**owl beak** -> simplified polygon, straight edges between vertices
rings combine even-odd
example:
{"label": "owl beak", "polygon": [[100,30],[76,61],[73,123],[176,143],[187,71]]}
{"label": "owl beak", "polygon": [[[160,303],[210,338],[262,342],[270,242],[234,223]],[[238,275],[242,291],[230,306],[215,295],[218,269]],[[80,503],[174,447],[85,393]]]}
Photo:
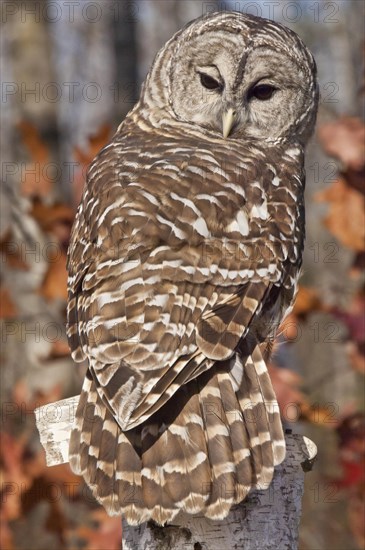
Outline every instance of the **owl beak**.
{"label": "owl beak", "polygon": [[233,108],[229,108],[223,113],[222,118],[223,123],[222,128],[223,138],[226,139],[229,135],[236,119],[236,112]]}

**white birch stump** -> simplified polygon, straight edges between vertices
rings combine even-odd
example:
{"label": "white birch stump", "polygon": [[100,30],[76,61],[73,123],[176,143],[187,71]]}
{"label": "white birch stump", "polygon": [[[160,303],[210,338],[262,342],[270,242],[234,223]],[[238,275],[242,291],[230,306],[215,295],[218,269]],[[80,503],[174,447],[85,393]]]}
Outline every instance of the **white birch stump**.
{"label": "white birch stump", "polygon": [[[228,517],[223,521],[211,521],[202,516],[189,516],[185,514],[179,514],[172,525],[160,527],[152,522],[145,523],[137,527],[130,526],[123,520],[123,550],[293,550],[298,547],[298,533],[301,511],[301,504],[304,488],[304,473],[310,470],[317,451],[315,444],[307,438],[288,431],[286,435],[287,454],[284,462],[276,468],[273,481],[269,489],[253,491],[244,502],[232,508]],[[45,449],[48,466],[68,462],[68,444],[79,396],[77,396],[38,408],[35,412],[42,445]]]}

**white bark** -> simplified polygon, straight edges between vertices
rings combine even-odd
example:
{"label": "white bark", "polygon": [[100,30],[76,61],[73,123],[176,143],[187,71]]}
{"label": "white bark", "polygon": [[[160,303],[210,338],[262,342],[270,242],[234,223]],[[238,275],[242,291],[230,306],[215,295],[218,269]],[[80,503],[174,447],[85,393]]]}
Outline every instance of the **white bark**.
{"label": "white bark", "polygon": [[[232,509],[228,517],[223,521],[211,521],[200,515],[192,517],[181,513],[171,526],[161,527],[149,522],[137,527],[132,527],[123,522],[123,550],[228,550],[232,548],[243,550],[296,550],[298,542],[298,533],[301,511],[301,504],[304,488],[304,472],[310,470],[317,451],[315,444],[307,438],[300,435],[287,433],[286,437],[287,453],[285,461],[276,469],[273,481],[269,489],[253,491],[245,501]],[[68,443],[79,395],[36,409],[36,418],[42,444],[45,449],[49,466],[68,462]]]}
{"label": "white bark", "polygon": [[40,439],[46,453],[46,461],[48,466],[56,465],[68,462],[68,451],[70,435],[79,399],[79,395],[46,405],[35,409],[36,422],[40,435]]}

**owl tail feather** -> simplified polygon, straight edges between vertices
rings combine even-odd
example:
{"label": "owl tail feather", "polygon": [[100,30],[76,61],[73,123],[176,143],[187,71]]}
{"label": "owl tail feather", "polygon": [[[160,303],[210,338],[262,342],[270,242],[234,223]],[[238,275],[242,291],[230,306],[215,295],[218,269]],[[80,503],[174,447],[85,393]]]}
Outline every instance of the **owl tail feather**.
{"label": "owl tail feather", "polygon": [[70,440],[70,464],[73,471],[83,476],[97,500],[102,504],[110,515],[123,514],[129,524],[136,525],[151,519],[162,525],[171,521],[181,511],[191,514],[201,513],[212,519],[224,519],[233,505],[243,500],[252,488],[267,488],[272,478],[274,467],[285,458],[285,446],[278,406],[258,345],[248,358],[237,353],[228,360],[215,363],[213,367],[178,390],[172,399],[148,420],[136,428],[123,432],[97,392],[94,380],[90,374],[85,379]]}

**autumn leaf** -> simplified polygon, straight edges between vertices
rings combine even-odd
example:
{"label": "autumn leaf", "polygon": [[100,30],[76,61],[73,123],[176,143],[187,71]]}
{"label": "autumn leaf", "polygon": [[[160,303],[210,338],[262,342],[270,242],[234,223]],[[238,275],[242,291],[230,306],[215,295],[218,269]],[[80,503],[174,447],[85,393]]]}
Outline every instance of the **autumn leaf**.
{"label": "autumn leaf", "polygon": [[111,128],[109,124],[104,124],[98,131],[97,133],[89,137],[89,146],[87,151],[84,151],[80,148],[76,146],[74,150],[74,155],[77,161],[83,164],[89,164],[100,150],[108,141],[110,137],[111,133]]}
{"label": "autumn leaf", "polygon": [[365,246],[365,203],[364,196],[355,189],[347,185],[344,179],[340,178],[327,189],[315,195],[318,202],[329,202],[329,211],[324,221],[327,228],[342,244],[351,249],[357,251],[363,251]]}
{"label": "autumn leaf", "polygon": [[1,437],[2,443],[0,449],[0,456],[2,467],[2,474],[3,486],[6,493],[3,497],[2,501],[2,505],[6,518],[11,521],[19,517],[21,513],[21,490],[31,487],[32,481],[31,477],[24,472],[23,463],[23,456],[27,441],[27,434],[16,437],[7,432],[2,432]]}
{"label": "autumn leaf", "polygon": [[28,121],[22,121],[18,123],[18,128],[21,134],[22,140],[28,151],[32,159],[37,162],[44,163],[49,159],[49,153],[48,149],[41,139],[39,133],[37,129],[33,124]]}
{"label": "autumn leaf", "polygon": [[2,261],[5,261],[8,267],[12,269],[16,269],[24,271],[29,271],[29,266],[24,260],[20,244],[14,241],[11,230],[8,230],[4,235],[0,242],[0,252],[2,256]]}
{"label": "autumn leaf", "polygon": [[52,343],[50,354],[47,359],[58,359],[64,357],[70,356],[70,349],[68,344],[66,340],[58,339]]}
{"label": "autumn leaf", "polygon": [[48,480],[55,483],[66,486],[72,487],[72,495],[75,495],[81,492],[84,487],[84,483],[83,479],[79,476],[73,473],[69,465],[70,464],[60,464],[50,467],[52,468],[46,467],[44,471],[44,477]]}
{"label": "autumn leaf", "polygon": [[[56,204],[50,205],[42,203],[39,199],[33,200],[32,208],[30,212],[31,216],[35,219],[44,232],[52,234],[56,239],[59,244],[59,248],[66,252],[69,245],[71,230],[75,215],[74,209],[65,204]],[[52,248],[52,243],[48,246]]]}
{"label": "autumn leaf", "polygon": [[74,156],[80,165],[79,169],[76,171],[74,181],[74,198],[76,205],[80,202],[85,181],[86,169],[100,150],[106,145],[110,138],[111,134],[111,128],[109,124],[105,124],[99,128],[97,133],[89,138],[89,146],[87,151],[84,151],[80,148],[76,146],[74,149]]}
{"label": "autumn leaf", "polygon": [[361,289],[355,294],[346,310],[335,307],[330,308],[331,314],[341,321],[346,327],[348,331],[346,346],[346,348],[352,367],[360,373],[365,374],[365,289]]}
{"label": "autumn leaf", "polygon": [[318,136],[323,148],[329,156],[335,157],[341,161],[345,168],[349,168],[356,171],[360,170],[364,167],[365,161],[365,125],[360,119],[353,117],[342,117],[334,122],[323,124],[318,128]]}
{"label": "autumn leaf", "polygon": [[0,290],[0,319],[9,319],[17,317],[19,313],[12,299],[8,289],[1,283]]}
{"label": "autumn leaf", "polygon": [[[13,539],[13,534],[8,522],[9,522],[9,518],[6,516],[6,512],[2,509],[0,512],[0,547],[6,550],[16,550]],[[2,498],[6,498],[4,494]]]}
{"label": "autumn leaf", "polygon": [[42,203],[39,199],[33,201],[31,210],[30,211],[31,216],[35,219],[44,232],[52,232],[55,225],[62,223],[72,225],[75,215],[74,209],[65,204],[56,204],[50,205]]}
{"label": "autumn leaf", "polygon": [[301,410],[301,415],[300,419],[311,423],[317,425],[327,428],[332,429],[337,426],[338,422],[335,413],[335,409],[332,409],[331,405],[327,406],[323,406],[316,404],[305,402],[307,403],[302,403]]}
{"label": "autumn leaf", "polygon": [[45,299],[50,301],[57,299],[67,300],[67,272],[66,267],[67,257],[65,252],[61,249],[58,244],[55,246],[54,257],[50,257],[49,267],[42,284],[39,292]]}
{"label": "autumn leaf", "polygon": [[327,309],[321,300],[318,293],[315,289],[309,287],[299,286],[298,292],[296,298],[294,305],[293,312],[294,315],[299,317],[304,318],[310,313],[314,311],[322,311]]}
{"label": "autumn leaf", "polygon": [[50,161],[50,152],[48,148],[43,142],[36,127],[31,123],[27,121],[21,121],[18,125],[22,141],[28,151],[30,157],[30,161],[26,166],[25,175],[22,179],[21,186],[22,194],[26,196],[40,196],[45,197],[51,192],[53,185],[53,179],[47,176],[47,171],[45,167]]}

